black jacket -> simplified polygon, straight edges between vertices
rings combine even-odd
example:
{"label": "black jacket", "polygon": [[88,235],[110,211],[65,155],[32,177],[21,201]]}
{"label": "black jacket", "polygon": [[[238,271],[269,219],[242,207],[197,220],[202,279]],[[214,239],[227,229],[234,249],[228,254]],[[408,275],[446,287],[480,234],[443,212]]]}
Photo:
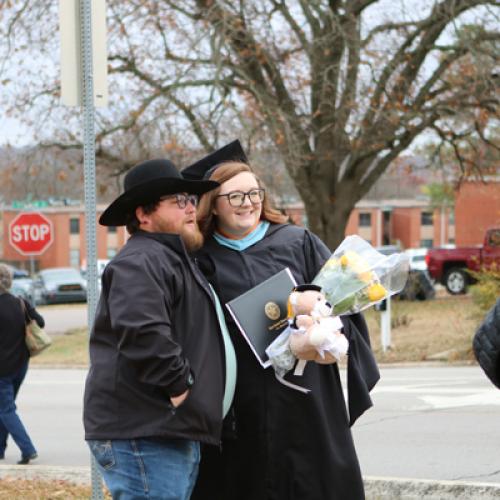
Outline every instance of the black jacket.
{"label": "black jacket", "polygon": [[17,372],[29,358],[29,353],[25,341],[25,327],[28,320],[26,317],[20,301],[23,301],[30,318],[36,321],[40,327],[44,327],[44,319],[38,313],[29,303],[9,293],[2,293],[0,296],[0,377],[11,375]]}
{"label": "black jacket", "polygon": [[[126,439],[150,437],[162,438],[182,438],[217,444],[220,440],[222,409],[224,366],[222,341],[212,296],[205,279],[189,258],[178,235],[140,232],[133,235],[120,252],[107,267],[102,277],[102,290],[90,339],[90,369],[87,377],[84,398],[84,422],[86,439]],[[189,386],[190,372],[194,377],[195,381],[185,402],[175,410],[168,399],[183,393]]]}
{"label": "black jacket", "polygon": [[473,340],[473,349],[477,360],[487,376],[496,387],[500,388],[500,299],[498,299],[494,307],[488,313],[485,319],[478,329]]}
{"label": "black jacket", "polygon": [[[212,447],[204,447],[199,479],[192,499],[221,500],[358,500],[364,497],[362,478],[349,426],[371,405],[369,391],[380,377],[370,346],[365,322],[360,314],[343,319],[345,333],[350,343],[348,363],[348,391],[350,416],[347,412],[337,365],[320,365],[308,362],[302,377],[288,373],[285,379],[312,390],[307,395],[284,386],[276,380],[272,367],[264,370],[258,362],[231,318],[226,317],[238,360],[238,375],[233,409],[225,421],[230,432],[224,434],[222,452]],[[285,268],[289,267],[297,283],[310,283],[331,253],[321,240],[307,230],[289,225],[271,225],[264,239],[240,253],[220,245],[213,239],[209,239],[197,257],[202,268],[224,303],[234,298]]]}

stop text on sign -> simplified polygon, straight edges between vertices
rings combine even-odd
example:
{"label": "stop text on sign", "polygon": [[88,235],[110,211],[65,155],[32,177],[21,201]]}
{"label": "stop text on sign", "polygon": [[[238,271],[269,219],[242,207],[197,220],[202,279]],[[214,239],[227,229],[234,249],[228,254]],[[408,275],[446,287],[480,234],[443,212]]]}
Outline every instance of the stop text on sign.
{"label": "stop text on sign", "polygon": [[16,243],[23,241],[30,241],[28,240],[36,241],[45,240],[50,233],[50,225],[46,224],[39,226],[31,226],[26,224],[21,226],[14,226],[12,229],[12,241]]}

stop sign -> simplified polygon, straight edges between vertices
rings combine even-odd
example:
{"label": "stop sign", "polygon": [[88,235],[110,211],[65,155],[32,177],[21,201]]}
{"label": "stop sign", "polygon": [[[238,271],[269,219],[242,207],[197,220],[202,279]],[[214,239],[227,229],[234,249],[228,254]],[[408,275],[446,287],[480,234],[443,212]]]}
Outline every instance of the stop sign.
{"label": "stop sign", "polygon": [[32,212],[28,213],[20,213],[13,219],[9,225],[9,242],[18,252],[24,255],[40,255],[49,247],[53,240],[53,229],[52,222],[42,214],[37,212]]}

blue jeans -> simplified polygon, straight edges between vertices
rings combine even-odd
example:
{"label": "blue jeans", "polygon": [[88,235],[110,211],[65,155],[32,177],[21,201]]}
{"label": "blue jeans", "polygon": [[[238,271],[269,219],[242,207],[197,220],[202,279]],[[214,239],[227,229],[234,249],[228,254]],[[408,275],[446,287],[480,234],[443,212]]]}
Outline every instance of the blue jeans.
{"label": "blue jeans", "polygon": [[36,453],[34,446],[23,424],[16,411],[16,406],[15,401],[20,387],[25,377],[28,367],[27,361],[17,372],[11,375],[0,377],[0,456],[4,456],[8,435],[10,434],[21,451],[23,457],[28,457]]}
{"label": "blue jeans", "polygon": [[200,447],[198,441],[177,440],[133,439],[131,440],[89,440],[88,444],[114,500],[150,499],[163,500],[189,500],[198,474],[200,456]]}

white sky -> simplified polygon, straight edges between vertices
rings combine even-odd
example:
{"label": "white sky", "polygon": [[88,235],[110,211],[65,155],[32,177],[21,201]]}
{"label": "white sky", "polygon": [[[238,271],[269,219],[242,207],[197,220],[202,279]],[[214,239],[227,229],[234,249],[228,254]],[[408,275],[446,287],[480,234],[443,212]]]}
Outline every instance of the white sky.
{"label": "white sky", "polygon": [[15,119],[4,117],[0,117],[0,145],[9,143],[21,147],[28,145],[32,140],[31,134],[26,130],[26,126],[20,123]]}
{"label": "white sky", "polygon": [[[420,18],[425,15],[435,2],[435,0],[400,0],[398,3],[393,0],[379,0],[374,6],[367,9],[364,18],[365,27],[390,20],[409,20],[414,17]],[[28,144],[33,140],[30,132],[25,125],[15,118],[4,116],[0,113],[0,145],[8,143],[21,147]],[[477,21],[477,17],[481,17],[481,10],[476,10],[466,14],[467,21]],[[430,137],[426,134],[422,134],[422,136],[416,139],[414,146],[426,141]],[[451,25],[444,36],[445,40],[449,35],[450,31],[454,29]],[[34,59],[40,61],[40,53]],[[78,108],[75,108],[75,117],[79,112]],[[419,9],[414,9],[417,4]]]}

